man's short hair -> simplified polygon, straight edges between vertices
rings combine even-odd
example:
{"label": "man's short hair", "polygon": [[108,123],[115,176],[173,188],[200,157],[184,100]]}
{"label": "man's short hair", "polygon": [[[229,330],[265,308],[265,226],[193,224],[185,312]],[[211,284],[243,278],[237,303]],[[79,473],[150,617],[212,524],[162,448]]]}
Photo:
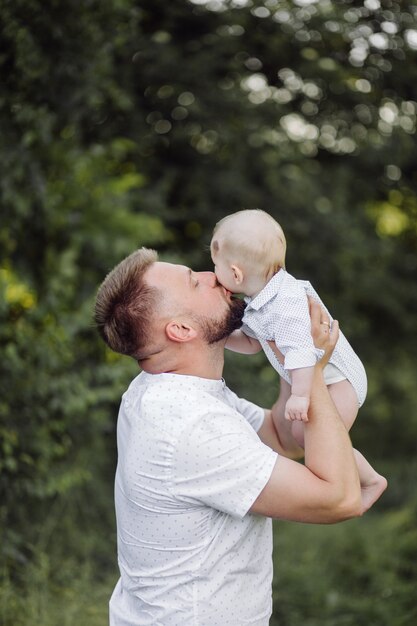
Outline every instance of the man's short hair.
{"label": "man's short hair", "polygon": [[99,288],[95,302],[94,317],[100,335],[112,350],[139,359],[149,338],[150,330],[156,307],[161,294],[155,287],[150,287],[144,280],[144,276],[148,268],[158,260],[157,251],[150,249],[142,248],[137,250],[124,259],[108,274]]}

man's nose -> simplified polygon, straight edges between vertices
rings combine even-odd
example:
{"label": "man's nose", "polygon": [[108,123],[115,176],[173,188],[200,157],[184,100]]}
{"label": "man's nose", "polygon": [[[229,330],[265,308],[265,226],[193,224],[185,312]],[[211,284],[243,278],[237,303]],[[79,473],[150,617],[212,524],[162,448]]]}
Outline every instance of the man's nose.
{"label": "man's nose", "polygon": [[205,272],[199,272],[199,280],[203,281],[208,285],[213,287],[217,286],[218,282],[217,281],[216,274],[213,272],[207,271]]}

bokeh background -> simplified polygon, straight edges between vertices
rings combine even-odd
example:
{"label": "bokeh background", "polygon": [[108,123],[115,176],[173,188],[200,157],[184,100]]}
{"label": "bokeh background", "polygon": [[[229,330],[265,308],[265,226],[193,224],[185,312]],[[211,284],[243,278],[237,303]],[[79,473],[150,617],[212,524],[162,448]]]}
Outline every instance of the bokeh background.
{"label": "bokeh background", "polygon": [[[1,537],[0,623],[5,626],[104,626],[107,622],[107,602],[117,578],[113,493],[116,415],[121,394],[138,370],[135,362],[109,352],[98,339],[91,318],[96,289],[109,269],[140,245],[157,248],[162,259],[187,264],[198,270],[211,268],[208,246],[213,225],[226,214],[244,208],[264,208],[282,224],[288,239],[287,269],[314,284],[363,360],[369,374],[369,395],[352,431],[353,442],[389,480],[389,490],[365,517],[335,526],[314,526],[275,522],[274,614],[270,626],[407,626],[417,623],[417,270],[417,144],[417,3],[392,0],[82,0],[0,0],[0,139],[1,189],[0,220],[0,515]],[[225,378],[234,390],[266,407],[278,396],[278,378],[262,354],[251,357],[227,354]]]}

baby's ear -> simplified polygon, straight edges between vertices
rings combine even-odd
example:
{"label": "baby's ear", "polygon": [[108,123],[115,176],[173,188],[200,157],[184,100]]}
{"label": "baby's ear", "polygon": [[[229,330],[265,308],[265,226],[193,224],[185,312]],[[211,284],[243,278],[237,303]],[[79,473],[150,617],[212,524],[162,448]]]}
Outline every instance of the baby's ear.
{"label": "baby's ear", "polygon": [[236,265],[232,265],[231,267],[236,285],[241,285],[243,281],[244,276],[243,275],[243,271]]}

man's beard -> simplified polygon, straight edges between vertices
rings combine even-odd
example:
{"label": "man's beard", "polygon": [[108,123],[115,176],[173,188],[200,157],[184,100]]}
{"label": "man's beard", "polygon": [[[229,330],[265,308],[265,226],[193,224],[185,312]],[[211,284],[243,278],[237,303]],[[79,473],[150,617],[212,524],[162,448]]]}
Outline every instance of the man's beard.
{"label": "man's beard", "polygon": [[228,310],[223,318],[224,319],[217,320],[209,319],[204,317],[199,319],[204,334],[204,338],[209,345],[219,342],[225,339],[235,330],[240,328],[242,324],[242,320],[246,304],[242,299],[232,299]]}

